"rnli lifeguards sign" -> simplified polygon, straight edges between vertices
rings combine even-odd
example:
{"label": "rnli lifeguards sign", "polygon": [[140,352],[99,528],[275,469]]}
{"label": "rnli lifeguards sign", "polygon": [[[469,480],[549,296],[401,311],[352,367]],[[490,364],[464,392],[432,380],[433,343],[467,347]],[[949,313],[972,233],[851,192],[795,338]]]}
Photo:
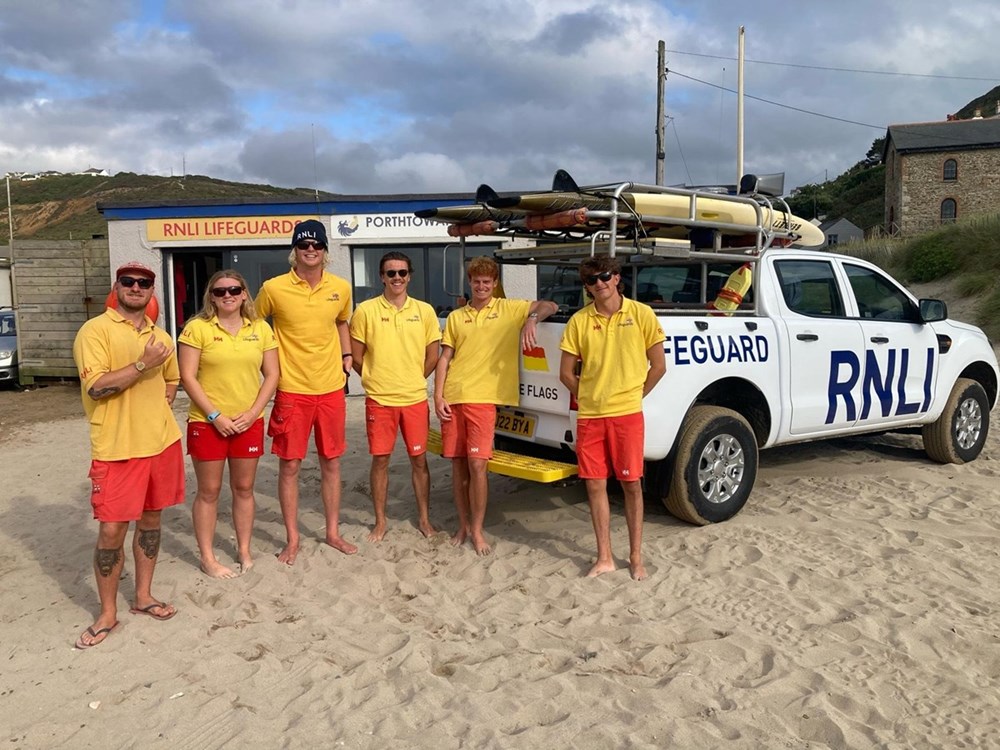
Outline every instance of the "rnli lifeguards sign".
{"label": "rnli lifeguards sign", "polygon": [[314,215],[299,216],[186,218],[146,220],[147,241],[180,241],[289,239],[296,223],[309,219],[320,219]]}

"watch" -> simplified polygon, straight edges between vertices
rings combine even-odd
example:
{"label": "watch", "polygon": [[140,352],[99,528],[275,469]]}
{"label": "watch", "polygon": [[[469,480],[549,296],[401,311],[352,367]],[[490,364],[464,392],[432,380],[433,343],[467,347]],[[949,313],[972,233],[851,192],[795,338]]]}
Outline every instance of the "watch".
{"label": "watch", "polygon": [[529,313],[528,318],[531,319],[535,319],[537,320],[539,316],[537,312],[531,312],[533,313]]}
{"label": "watch", "polygon": [[134,363],[136,370],[141,373],[146,369],[146,364],[140,359]]}

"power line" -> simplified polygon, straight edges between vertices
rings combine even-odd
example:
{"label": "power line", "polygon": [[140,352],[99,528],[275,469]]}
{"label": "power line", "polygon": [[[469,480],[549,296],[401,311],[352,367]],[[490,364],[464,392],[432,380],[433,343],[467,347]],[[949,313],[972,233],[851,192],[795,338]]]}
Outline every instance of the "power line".
{"label": "power line", "polygon": [[682,149],[678,131],[677,131],[675,118],[669,117],[670,124],[672,127],[676,139],[678,152],[687,174],[688,184],[693,184],[693,180]]}
{"label": "power line", "polygon": [[[885,131],[888,126],[884,125],[877,125],[856,121],[812,111],[770,100],[744,93],[744,97],[782,108],[827,119],[841,122]],[[683,74],[675,70],[671,69],[667,72],[677,76],[731,93],[736,94],[735,90]]]}
{"label": "power line", "polygon": [[[1000,82],[1000,78],[994,77],[957,76],[951,75],[929,74],[835,67],[758,60],[744,59],[746,63],[805,69],[875,75],[953,80],[979,81],[996,83]],[[706,58],[725,60],[736,60],[737,58],[725,56],[690,52],[678,50],[665,50],[671,53]]]}

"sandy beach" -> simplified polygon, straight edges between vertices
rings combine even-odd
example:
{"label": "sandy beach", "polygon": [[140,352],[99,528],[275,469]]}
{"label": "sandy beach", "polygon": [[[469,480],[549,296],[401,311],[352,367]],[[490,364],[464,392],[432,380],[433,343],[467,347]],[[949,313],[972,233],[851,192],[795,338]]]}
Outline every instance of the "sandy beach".
{"label": "sandy beach", "polygon": [[[8,749],[71,747],[272,748],[711,748],[1000,748],[1000,586],[1000,430],[994,429],[980,459],[965,466],[938,466],[924,456],[918,435],[860,438],[763,451],[757,487],[746,508],[730,522],[698,529],[660,513],[647,513],[644,549],[650,580],[633,583],[625,566],[626,532],[619,497],[611,521],[621,570],[597,579],[583,579],[595,549],[583,486],[543,486],[492,475],[487,529],[496,553],[485,559],[450,545],[445,532],[426,540],[416,530],[407,459],[397,445],[390,476],[390,534],[377,546],[364,541],[373,517],[367,492],[368,464],[360,398],[349,398],[343,532],[361,551],[348,558],[320,543],[323,524],[314,454],[303,467],[302,550],[293,568],[274,559],[283,542],[274,457],[262,459],[257,485],[256,566],[242,578],[211,580],[199,571],[189,515],[195,480],[188,465],[188,506],[168,510],[153,592],[181,610],[169,623],[127,613],[133,588],[130,556],[120,593],[120,627],[99,647],[80,652],[71,645],[98,609],[91,564],[96,528],[88,503],[89,442],[76,387],[58,386],[26,393],[0,392],[0,538],[0,739]],[[447,461],[432,459],[432,521],[451,532],[455,523]],[[218,531],[220,559],[231,563],[235,546],[225,489]]]}

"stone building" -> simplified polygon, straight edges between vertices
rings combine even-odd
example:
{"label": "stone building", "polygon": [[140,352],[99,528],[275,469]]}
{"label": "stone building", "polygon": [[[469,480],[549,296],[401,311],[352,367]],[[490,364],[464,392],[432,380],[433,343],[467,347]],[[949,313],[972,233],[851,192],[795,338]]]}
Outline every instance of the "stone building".
{"label": "stone building", "polygon": [[980,118],[966,120],[951,120],[943,122],[893,125],[888,128],[883,157],[886,166],[885,227],[889,234],[911,235],[927,231],[959,218],[1000,211],[1000,117]]}

